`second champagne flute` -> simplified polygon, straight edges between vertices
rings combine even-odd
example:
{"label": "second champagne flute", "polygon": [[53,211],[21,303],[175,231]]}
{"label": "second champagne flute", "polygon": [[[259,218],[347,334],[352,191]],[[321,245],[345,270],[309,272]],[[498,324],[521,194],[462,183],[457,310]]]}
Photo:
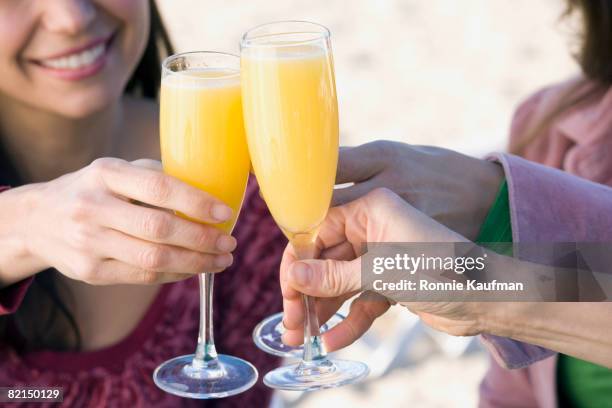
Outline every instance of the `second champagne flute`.
{"label": "second champagne flute", "polygon": [[[338,113],[329,32],[325,27],[309,22],[289,21],[262,25],[247,32],[241,40],[241,63],[243,106],[248,144],[254,170],[264,198],[275,220],[290,241],[300,259],[309,259],[315,257],[315,243],[320,225],[325,218],[329,207],[335,181],[338,153]],[[300,363],[279,368],[267,374],[264,379],[265,384],[273,388],[304,391],[335,387],[355,382],[368,374],[368,367],[360,362],[328,359],[321,340],[314,299],[304,295],[305,315],[303,359]]]}

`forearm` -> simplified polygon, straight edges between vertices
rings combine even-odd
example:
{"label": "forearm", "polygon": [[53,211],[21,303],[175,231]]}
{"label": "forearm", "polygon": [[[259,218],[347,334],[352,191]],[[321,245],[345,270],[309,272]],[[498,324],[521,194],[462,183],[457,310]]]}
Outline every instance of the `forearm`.
{"label": "forearm", "polygon": [[33,275],[38,272],[49,267],[28,250],[23,230],[29,213],[34,205],[39,185],[33,184],[0,192],[0,288],[4,287]]}
{"label": "forearm", "polygon": [[[481,320],[484,333],[507,337],[606,366],[612,368],[612,337],[610,328],[612,320],[612,302],[553,302],[545,300],[564,299],[565,296],[578,296],[579,292],[575,276],[582,271],[554,267],[542,264],[538,264],[488,252],[491,272],[489,278],[506,279],[524,282],[527,292],[522,293],[523,299],[540,299],[546,301],[530,302],[497,302],[481,303],[479,308],[484,316]],[[543,246],[543,253],[556,254],[553,250],[546,251]]]}
{"label": "forearm", "polygon": [[612,337],[611,333],[612,311],[612,303],[606,302],[591,303],[587,302],[580,303],[540,302],[536,303],[520,302],[511,302],[507,303],[488,303],[484,323],[484,332],[537,345],[598,364],[612,368]]}

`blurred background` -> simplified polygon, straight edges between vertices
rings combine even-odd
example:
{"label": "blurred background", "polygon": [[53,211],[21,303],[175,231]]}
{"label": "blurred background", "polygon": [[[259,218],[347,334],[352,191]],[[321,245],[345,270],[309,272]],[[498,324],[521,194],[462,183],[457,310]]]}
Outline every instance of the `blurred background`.
{"label": "blurred background", "polygon": [[[157,0],[178,51],[209,49],[237,53],[240,36],[250,27],[270,21],[293,19],[316,21],[331,29],[340,113],[341,145],[355,145],[378,139],[391,139],[413,144],[437,145],[475,155],[504,149],[513,110],[520,101],[542,86],[561,80],[577,72],[577,67],[570,56],[573,37],[570,22],[560,19],[565,2],[557,0],[333,0]],[[381,318],[361,341],[340,352],[338,356],[367,362],[373,370],[369,379],[359,385],[307,394],[277,393],[273,408],[334,406],[339,407],[476,407],[478,385],[487,367],[487,357],[476,339],[450,337],[428,330],[410,313],[395,307]]]}

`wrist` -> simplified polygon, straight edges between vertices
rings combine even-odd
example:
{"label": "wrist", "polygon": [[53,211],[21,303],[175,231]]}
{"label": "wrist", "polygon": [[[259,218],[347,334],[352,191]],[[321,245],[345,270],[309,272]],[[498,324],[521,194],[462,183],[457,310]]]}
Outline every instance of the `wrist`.
{"label": "wrist", "polygon": [[526,302],[485,302],[479,321],[481,329],[481,333],[516,339],[522,338],[522,332],[532,311],[532,303]]}
{"label": "wrist", "polygon": [[505,178],[504,172],[502,166],[496,163],[484,160],[477,160],[480,162],[474,178],[474,191],[472,196],[473,200],[473,207],[471,225],[468,235],[466,237],[472,241],[476,240],[483,224],[494,203],[501,185]]}
{"label": "wrist", "polygon": [[26,203],[26,198],[29,188],[28,186],[6,190],[0,194],[0,288],[7,286],[30,276],[43,269],[44,269],[37,258],[28,254],[24,232],[25,225],[29,223],[28,205]]}
{"label": "wrist", "polygon": [[22,186],[5,192],[12,195],[14,202],[10,207],[15,210],[8,213],[13,222],[13,227],[11,231],[13,249],[15,258],[19,259],[31,266],[27,269],[43,270],[49,266],[38,257],[35,245],[32,245],[34,241],[34,237],[38,232],[36,227],[38,223],[36,220],[36,216],[43,205],[44,191],[44,183],[36,183]]}

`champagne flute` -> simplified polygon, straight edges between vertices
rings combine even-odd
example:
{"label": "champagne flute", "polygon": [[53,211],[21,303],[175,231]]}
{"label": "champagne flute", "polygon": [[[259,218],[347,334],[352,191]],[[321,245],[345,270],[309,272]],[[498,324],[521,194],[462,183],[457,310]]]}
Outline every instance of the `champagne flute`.
{"label": "champagne flute", "polygon": [[[215,226],[228,233],[232,231],[242,204],[250,169],[250,162],[245,137],[241,101],[239,56],[229,54],[210,52],[189,52],[168,57],[162,65],[161,106],[160,126],[162,161],[165,172],[209,193],[223,201],[233,209],[233,219]],[[222,398],[243,392],[254,385],[258,377],[257,369],[248,362],[232,356],[217,354],[213,337],[212,299],[214,274],[203,273],[199,275],[200,295],[200,326],[195,354],[176,357],[160,365],[153,374],[155,384],[165,391],[179,396],[200,399]]]}
{"label": "champagne flute", "polygon": [[[264,24],[245,33],[241,41],[241,64],[243,107],[248,144],[254,169],[264,198],[276,222],[288,238],[299,259],[312,259],[315,255],[315,243],[320,225],[325,218],[330,204],[335,179],[338,156],[338,113],[329,30],[317,24],[297,21]],[[304,349],[301,363],[275,369],[264,377],[264,383],[273,388],[304,391],[335,387],[355,382],[367,375],[368,367],[360,362],[329,359],[320,338],[320,331],[313,298],[304,295],[306,315],[304,330]]]}

